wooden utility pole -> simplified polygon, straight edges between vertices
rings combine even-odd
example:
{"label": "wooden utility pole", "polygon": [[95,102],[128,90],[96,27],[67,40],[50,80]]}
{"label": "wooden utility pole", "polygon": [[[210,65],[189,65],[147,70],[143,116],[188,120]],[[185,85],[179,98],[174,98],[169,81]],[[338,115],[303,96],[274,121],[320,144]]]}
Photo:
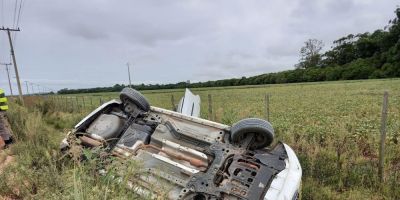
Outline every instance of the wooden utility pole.
{"label": "wooden utility pole", "polygon": [[128,70],[129,82],[129,87],[133,88],[132,87],[131,78],[130,69],[130,65],[128,61],[127,66]]}
{"label": "wooden utility pole", "polygon": [[33,96],[35,94],[34,90],[33,83],[30,83],[32,91]]}
{"label": "wooden utility pole", "polygon": [[29,95],[29,92],[28,81],[24,81],[26,84],[26,91],[27,93],[25,94]]}
{"label": "wooden utility pole", "polygon": [[9,85],[11,96],[13,96],[13,94],[11,82],[10,77],[9,70],[8,66],[12,64],[10,63],[0,63],[0,65],[5,65],[7,73]]}
{"label": "wooden utility pole", "polygon": [[18,89],[19,93],[19,97],[22,104],[24,105],[24,103],[22,93],[21,85],[19,76],[18,69],[15,56],[13,44],[12,45],[11,33],[9,32],[14,31],[20,31],[20,29],[13,29],[1,27],[0,30],[6,31],[8,36],[11,52],[11,54],[13,62],[15,72],[17,81]]}

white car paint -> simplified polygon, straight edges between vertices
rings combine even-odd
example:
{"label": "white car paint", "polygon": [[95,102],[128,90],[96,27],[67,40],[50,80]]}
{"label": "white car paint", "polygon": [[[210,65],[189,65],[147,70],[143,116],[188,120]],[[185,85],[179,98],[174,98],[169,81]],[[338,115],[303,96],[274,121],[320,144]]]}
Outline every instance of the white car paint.
{"label": "white car paint", "polygon": [[180,99],[180,101],[178,105],[177,112],[181,113],[185,115],[196,117],[200,117],[200,103],[201,103],[199,95],[194,95],[190,90],[186,88],[184,96]]}
{"label": "white car paint", "polygon": [[297,195],[300,189],[302,173],[302,169],[299,161],[293,149],[286,144],[284,144],[288,157],[285,161],[286,165],[285,169],[280,172],[276,176],[273,180],[263,200],[290,200],[294,199],[294,195]]}

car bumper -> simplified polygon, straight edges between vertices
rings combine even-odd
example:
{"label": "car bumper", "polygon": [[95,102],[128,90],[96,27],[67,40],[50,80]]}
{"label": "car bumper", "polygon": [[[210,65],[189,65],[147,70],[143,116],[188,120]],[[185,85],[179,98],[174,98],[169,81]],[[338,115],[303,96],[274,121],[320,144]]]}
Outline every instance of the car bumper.
{"label": "car bumper", "polygon": [[302,169],[299,161],[293,149],[286,144],[284,144],[288,157],[285,161],[286,165],[285,169],[276,175],[271,184],[263,200],[285,200],[298,199],[300,190],[302,173]]}

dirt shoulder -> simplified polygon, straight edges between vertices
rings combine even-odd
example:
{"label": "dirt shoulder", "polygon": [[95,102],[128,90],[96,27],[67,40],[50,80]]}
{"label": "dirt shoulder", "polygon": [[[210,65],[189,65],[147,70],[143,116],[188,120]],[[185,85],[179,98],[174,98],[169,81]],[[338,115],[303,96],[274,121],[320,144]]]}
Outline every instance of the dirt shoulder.
{"label": "dirt shoulder", "polygon": [[0,153],[0,174],[1,174],[3,170],[7,165],[11,164],[14,160],[15,159],[14,156],[12,156],[8,155],[5,151],[1,152]]}

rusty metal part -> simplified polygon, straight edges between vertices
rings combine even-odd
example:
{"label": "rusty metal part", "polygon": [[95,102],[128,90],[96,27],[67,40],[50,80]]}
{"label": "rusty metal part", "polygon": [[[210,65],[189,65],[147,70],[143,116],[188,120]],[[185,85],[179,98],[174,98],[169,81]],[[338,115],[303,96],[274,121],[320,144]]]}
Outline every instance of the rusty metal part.
{"label": "rusty metal part", "polygon": [[137,154],[137,150],[138,150],[144,145],[143,141],[139,140],[131,147],[127,147],[123,145],[118,145],[112,150],[114,151],[118,151],[119,154],[124,154],[135,155]]}
{"label": "rusty metal part", "polygon": [[78,138],[81,140],[82,144],[87,145],[85,146],[96,147],[101,146],[103,143],[99,141],[86,136],[82,136]]}
{"label": "rusty metal part", "polygon": [[164,153],[171,157],[172,157],[179,160],[183,160],[188,162],[192,165],[196,167],[207,167],[208,164],[203,161],[199,159],[193,158],[177,153],[170,150],[168,150],[162,149],[156,146],[152,145],[144,145],[140,147],[137,149],[142,149],[151,148]]}
{"label": "rusty metal part", "polygon": [[[223,193],[235,196],[241,199],[258,199],[265,194],[271,181],[276,174],[285,168],[285,159],[287,155],[283,145],[280,143],[271,150],[267,151],[254,151],[242,149],[228,144],[213,144],[210,149],[215,157],[207,171],[194,174],[190,179],[185,189],[190,189],[203,194],[209,197],[217,197],[222,193]],[[179,199],[187,199],[187,194],[181,192],[182,198]],[[227,176],[223,174],[229,174]]]}
{"label": "rusty metal part", "polygon": [[168,163],[177,167],[181,169],[185,172],[189,174],[189,175],[194,174],[199,172],[199,170],[197,169],[192,168],[184,165],[180,163],[176,162],[172,160],[167,157],[163,156],[159,154],[152,154],[152,158],[153,157],[162,161]]}
{"label": "rusty metal part", "polygon": [[132,154],[130,151],[126,151],[126,149],[120,147],[116,147],[112,150],[111,154],[120,158],[126,159],[127,158],[133,155]]}
{"label": "rusty metal part", "polygon": [[207,155],[201,152],[179,144],[163,139],[165,140],[162,140],[163,145],[162,149],[177,149],[175,150],[182,154],[192,156],[204,161],[204,162],[208,162],[208,158]]}
{"label": "rusty metal part", "polygon": [[143,141],[139,140],[131,147],[127,149],[129,149],[135,152],[136,149],[142,145],[144,145]]}

